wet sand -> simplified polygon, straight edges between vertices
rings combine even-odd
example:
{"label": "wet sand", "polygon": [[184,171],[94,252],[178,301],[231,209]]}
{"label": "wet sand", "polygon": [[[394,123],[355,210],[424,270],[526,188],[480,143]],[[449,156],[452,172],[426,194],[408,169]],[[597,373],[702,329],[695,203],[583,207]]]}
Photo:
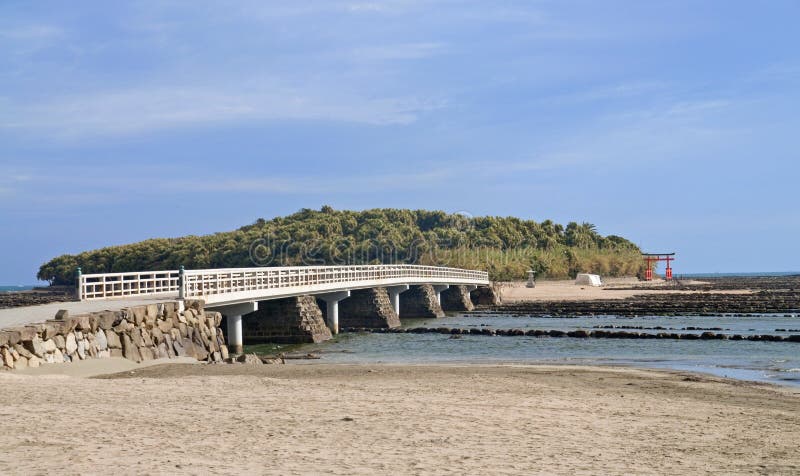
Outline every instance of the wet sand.
{"label": "wet sand", "polygon": [[313,363],[263,366],[229,365],[163,365],[134,368],[109,377],[92,379],[64,376],[0,374],[3,393],[0,473],[5,474],[208,474],[655,474],[750,473],[795,474],[800,472],[800,390],[672,372],[600,367],[509,365],[337,365]]}

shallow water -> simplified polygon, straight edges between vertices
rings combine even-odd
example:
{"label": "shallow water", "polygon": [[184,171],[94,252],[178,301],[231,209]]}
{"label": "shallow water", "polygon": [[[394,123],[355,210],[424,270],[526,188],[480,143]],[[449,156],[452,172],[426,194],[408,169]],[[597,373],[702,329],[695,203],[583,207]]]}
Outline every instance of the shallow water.
{"label": "shallow water", "polygon": [[[524,336],[480,336],[464,335],[455,340],[444,334],[342,334],[332,341],[298,350],[319,353],[325,362],[336,363],[490,363],[505,362],[627,365],[703,372],[726,377],[800,386],[800,343],[715,340],[541,338]],[[740,318],[720,316],[716,317],[648,317],[536,318],[493,315],[468,314],[436,319],[403,321],[404,327],[474,327],[560,330],[591,329],[595,326],[623,326],[664,327],[678,330],[682,333],[701,332],[680,330],[687,327],[722,328],[718,333],[733,334],[800,334],[776,329],[800,329],[800,317],[768,316]],[[662,330],[637,330],[635,332],[669,332]]]}

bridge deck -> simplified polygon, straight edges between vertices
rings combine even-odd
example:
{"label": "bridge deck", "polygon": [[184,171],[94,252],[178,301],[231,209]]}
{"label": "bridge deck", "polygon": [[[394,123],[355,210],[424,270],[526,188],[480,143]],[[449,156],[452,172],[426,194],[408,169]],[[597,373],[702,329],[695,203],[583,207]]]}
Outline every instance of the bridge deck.
{"label": "bridge deck", "polygon": [[80,302],[65,302],[0,310],[0,328],[39,322],[53,318],[58,310],[65,309],[74,315],[105,310],[117,310],[127,307],[179,299],[203,299],[209,308],[310,294],[319,294],[359,289],[401,285],[429,284],[456,285],[489,285],[487,272],[451,268],[411,265],[356,265],[352,266],[322,266],[218,269],[182,271],[149,271],[130,273],[89,274],[80,276]]}

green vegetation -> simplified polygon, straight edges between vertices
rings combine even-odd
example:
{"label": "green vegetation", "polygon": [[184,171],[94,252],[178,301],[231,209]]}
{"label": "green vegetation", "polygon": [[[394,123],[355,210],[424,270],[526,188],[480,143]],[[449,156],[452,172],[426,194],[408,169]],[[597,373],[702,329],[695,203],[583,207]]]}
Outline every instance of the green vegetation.
{"label": "green vegetation", "polygon": [[577,272],[593,272],[608,276],[637,275],[645,268],[635,244],[618,236],[600,236],[592,224],[571,222],[565,227],[547,220],[540,223],[511,217],[471,217],[437,211],[388,209],[378,209],[362,211],[337,211],[325,206],[320,211],[304,209],[292,215],[267,221],[262,219],[235,231],[170,239],[156,239],[58,257],[41,266],[37,278],[56,284],[73,284],[78,265],[84,273],[98,273],[177,269],[181,264],[188,269],[238,267],[337,264],[375,264],[406,263],[449,266],[488,270],[493,280],[524,279],[531,266],[541,276],[556,278],[574,277]]}

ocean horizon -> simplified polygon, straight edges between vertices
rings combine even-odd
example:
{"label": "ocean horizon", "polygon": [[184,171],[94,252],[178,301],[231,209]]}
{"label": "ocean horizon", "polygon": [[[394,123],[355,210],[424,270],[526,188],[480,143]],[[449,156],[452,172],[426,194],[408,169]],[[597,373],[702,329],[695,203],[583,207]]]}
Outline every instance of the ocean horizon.
{"label": "ocean horizon", "polygon": [[30,290],[36,287],[43,286],[41,285],[0,285],[0,292],[17,292],[21,291]]}

